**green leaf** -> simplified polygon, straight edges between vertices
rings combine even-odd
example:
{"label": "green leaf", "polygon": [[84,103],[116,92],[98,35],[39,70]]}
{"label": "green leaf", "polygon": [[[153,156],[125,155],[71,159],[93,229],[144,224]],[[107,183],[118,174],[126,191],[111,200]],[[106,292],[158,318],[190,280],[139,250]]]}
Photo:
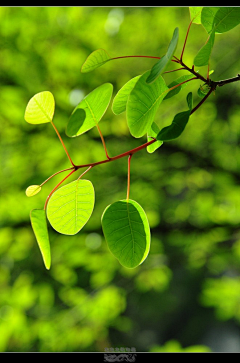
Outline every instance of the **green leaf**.
{"label": "green leaf", "polygon": [[201,14],[203,7],[189,7],[190,15],[190,17],[193,23],[197,24],[201,24]]}
{"label": "green leaf", "polygon": [[105,83],[95,89],[86,96],[85,97],[74,110],[71,116],[67,125],[66,132],[67,136],[74,137],[82,134],[89,130],[98,124],[101,119],[105,113],[112,97],[113,87],[111,83]]}
{"label": "green leaf", "polygon": [[205,44],[200,50],[194,59],[194,65],[199,67],[208,65],[212,50],[214,44],[215,36],[215,32],[213,31]]}
{"label": "green leaf", "polygon": [[150,74],[147,79],[146,82],[149,83],[153,82],[156,78],[162,74],[171,60],[175,52],[177,46],[179,35],[179,29],[177,28],[175,28],[171,41],[168,47],[167,53],[152,67]]}
{"label": "green leaf", "polygon": [[140,76],[141,75],[137,76],[128,81],[118,92],[114,98],[112,106],[112,110],[115,115],[117,115],[125,111],[128,98],[130,93],[134,87],[137,81],[140,77]]}
{"label": "green leaf", "polygon": [[[187,86],[191,83],[189,82],[187,82],[177,87],[172,90],[170,90],[164,98],[164,100],[165,100],[172,97],[177,94]],[[185,75],[178,77],[175,81],[171,82],[168,86],[168,88],[171,88],[179,84],[192,78],[193,78],[193,75],[191,74],[189,75]]]}
{"label": "green leaf", "polygon": [[123,266],[129,268],[135,268],[145,260],[149,252],[150,246],[150,229],[146,214],[140,205],[136,202],[132,200],[120,200],[108,206],[103,213],[102,218],[102,226],[104,235],[107,243],[110,250]]}
{"label": "green leaf", "polygon": [[189,92],[186,99],[187,101],[188,106],[190,111],[192,110],[193,106],[193,99],[192,92]]}
{"label": "green leaf", "polygon": [[200,86],[197,92],[198,96],[201,98],[206,97],[204,96],[208,93],[209,89],[209,86],[207,85],[202,85],[204,86]]}
{"label": "green leaf", "polygon": [[169,141],[179,137],[185,128],[189,119],[191,113],[192,107],[192,93],[190,92],[187,97],[187,101],[189,108],[189,110],[176,114],[173,120],[171,125],[168,126],[163,128],[158,134],[156,138],[157,138],[157,140],[165,141]]}
{"label": "green leaf", "polygon": [[223,33],[228,31],[232,29],[237,26],[240,22],[240,8],[238,7],[215,7],[217,8],[209,7],[204,7],[203,9],[201,18],[203,26],[204,26],[208,33],[215,31],[215,33]]}
{"label": "green leaf", "polygon": [[[153,139],[151,138],[156,138],[160,130],[158,126],[154,121],[148,131],[147,137],[147,141],[151,141]],[[148,146],[147,147],[147,151],[150,153],[152,153],[160,147],[163,143],[163,141],[156,141],[156,142]]]}
{"label": "green leaf", "polygon": [[55,101],[53,96],[51,92],[47,91],[44,91],[39,93],[32,97],[28,103],[26,108],[24,117],[26,122],[33,124],[38,124],[51,122],[52,121],[55,109]]}
{"label": "green leaf", "polygon": [[26,195],[29,197],[33,196],[37,194],[41,191],[41,186],[37,185],[33,185],[29,186],[26,190]]}
{"label": "green leaf", "polygon": [[97,68],[101,66],[110,60],[112,60],[104,49],[98,49],[94,51],[87,57],[81,68],[81,72],[84,73],[86,73],[92,71]]}
{"label": "green leaf", "polygon": [[213,28],[214,22],[214,18],[216,14],[220,8],[218,7],[203,7],[201,14],[201,22],[207,32],[210,34]]}
{"label": "green leaf", "polygon": [[95,196],[94,189],[92,184],[89,180],[85,180],[79,179],[68,184],[62,187],[55,191],[49,200],[47,207],[47,217],[51,225],[57,232],[68,235],[73,235],[79,232],[88,221],[92,213],[94,206]]}
{"label": "green leaf", "polygon": [[45,210],[32,210],[30,214],[30,218],[33,230],[42,255],[43,259],[46,269],[50,269],[51,261],[50,245],[49,240],[47,224]]}
{"label": "green leaf", "polygon": [[150,73],[150,71],[147,71],[138,79],[134,87],[129,96],[126,109],[127,121],[130,132],[134,137],[139,138],[145,135],[150,127],[153,121],[158,108],[164,97],[169,90],[165,82],[161,76],[153,83],[149,84],[146,83],[146,80]]}

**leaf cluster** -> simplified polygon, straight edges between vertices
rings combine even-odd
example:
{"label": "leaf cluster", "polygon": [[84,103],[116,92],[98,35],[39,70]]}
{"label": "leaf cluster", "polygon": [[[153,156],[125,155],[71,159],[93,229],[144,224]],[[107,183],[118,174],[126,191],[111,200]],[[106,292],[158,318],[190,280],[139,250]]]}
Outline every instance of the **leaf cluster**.
{"label": "leaf cluster", "polygon": [[[179,60],[175,55],[179,38],[179,29],[175,28],[165,54],[158,58],[157,62],[150,69],[128,81],[116,94],[112,103],[112,111],[116,116],[125,112],[128,129],[131,135],[136,138],[146,137],[147,142],[141,146],[113,158],[109,157],[104,139],[99,128],[99,124],[110,104],[113,93],[113,84],[105,83],[96,88],[83,98],[71,114],[66,129],[66,136],[71,137],[77,137],[96,127],[100,135],[106,155],[106,161],[83,165],[89,168],[76,180],[59,188],[60,184],[76,171],[82,167],[74,164],[53,122],[55,103],[52,93],[48,91],[41,92],[32,97],[27,105],[25,113],[25,120],[32,124],[51,123],[58,136],[73,167],[65,170],[71,171],[54,189],[47,198],[44,209],[32,211],[30,216],[33,229],[42,254],[46,269],[50,268],[51,261],[47,222],[59,233],[67,235],[76,235],[88,221],[92,214],[95,202],[95,194],[93,184],[88,180],[81,179],[83,175],[96,165],[106,162],[113,161],[121,157],[128,156],[128,184],[127,197],[108,206],[103,212],[101,221],[104,235],[109,249],[122,265],[128,268],[134,268],[143,262],[149,253],[151,237],[149,225],[146,214],[142,208],[136,201],[129,199],[130,179],[130,161],[133,154],[145,147],[149,153],[155,152],[163,143],[176,139],[183,133],[191,116],[215,88],[209,79],[210,71],[206,79],[194,70],[194,66],[201,67],[209,64],[216,34],[223,33],[232,29],[240,23],[240,8],[223,8],[190,7],[191,23],[201,24],[207,32],[208,38],[205,44],[200,50],[194,59],[194,64],[192,68],[187,67],[182,60],[185,43]],[[193,109],[193,93],[189,92],[186,98],[187,104],[187,109],[174,115],[170,125],[163,127],[155,120],[158,109],[165,100],[175,96],[194,79],[206,80],[205,84],[198,89],[197,93],[203,100]],[[92,71],[115,59],[124,57],[113,58],[103,49],[98,49],[91,53],[82,65],[81,72],[86,73]],[[179,77],[173,82],[167,85],[163,77],[164,73],[171,61],[180,64],[188,74]],[[33,185],[27,188],[26,195],[31,197],[42,190],[42,185]]]}

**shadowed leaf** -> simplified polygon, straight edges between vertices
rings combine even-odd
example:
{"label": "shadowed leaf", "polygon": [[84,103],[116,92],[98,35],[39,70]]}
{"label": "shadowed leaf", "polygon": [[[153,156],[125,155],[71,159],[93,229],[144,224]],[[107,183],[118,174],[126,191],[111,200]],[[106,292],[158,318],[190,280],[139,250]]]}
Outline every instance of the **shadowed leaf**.
{"label": "shadowed leaf", "polygon": [[132,200],[121,200],[108,206],[103,213],[102,218],[102,224],[103,232],[110,250],[123,266],[128,268],[132,268],[136,267],[143,262],[149,253],[150,245],[150,229],[146,214],[140,205],[136,202]]}

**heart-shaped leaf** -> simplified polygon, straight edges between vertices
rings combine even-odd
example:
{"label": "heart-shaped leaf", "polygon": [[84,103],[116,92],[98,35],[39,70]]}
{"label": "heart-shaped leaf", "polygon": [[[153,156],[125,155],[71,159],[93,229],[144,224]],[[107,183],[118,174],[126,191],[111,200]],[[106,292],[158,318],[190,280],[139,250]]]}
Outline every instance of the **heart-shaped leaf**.
{"label": "heart-shaped leaf", "polygon": [[144,261],[149,253],[150,245],[150,229],[146,214],[140,205],[136,202],[132,200],[121,200],[110,205],[106,208],[102,216],[102,224],[103,232],[110,250],[123,266],[130,268],[136,267]]}
{"label": "heart-shaped leaf", "polygon": [[24,117],[26,122],[33,124],[38,124],[51,122],[52,121],[55,109],[55,101],[53,96],[51,92],[47,91],[44,91],[39,93],[32,97],[28,103],[26,108]]}
{"label": "heart-shaped leaf", "polygon": [[49,240],[47,224],[46,215],[45,210],[32,210],[30,214],[30,218],[33,230],[40,249],[46,269],[50,269],[51,261],[50,245]]}
{"label": "heart-shaped leaf", "polygon": [[106,111],[112,96],[113,88],[112,84],[106,83],[95,89],[86,96],[79,104],[75,109],[72,114],[69,120],[66,130],[66,134],[70,137],[74,137],[82,134],[89,130],[98,124],[101,119]]}
{"label": "heart-shaped leaf", "polygon": [[171,60],[174,54],[178,43],[179,33],[179,29],[177,28],[175,28],[171,41],[168,47],[167,53],[153,66],[149,75],[147,79],[146,80],[147,83],[149,83],[153,82],[156,78],[162,74]]}
{"label": "heart-shaped leaf", "polygon": [[134,87],[129,96],[126,109],[127,121],[130,132],[134,137],[139,138],[145,135],[149,129],[154,120],[155,115],[159,106],[169,90],[164,80],[160,75],[155,82],[149,84],[145,82],[151,71],[147,71],[138,79]]}
{"label": "heart-shaped leaf", "polygon": [[88,221],[92,213],[94,206],[95,196],[94,189],[92,184],[89,180],[85,180],[79,179],[68,184],[56,190],[53,194],[49,200],[47,207],[47,217],[51,225],[57,232],[68,235],[73,235],[79,232]]}
{"label": "heart-shaped leaf", "polygon": [[98,49],[94,51],[87,57],[81,68],[81,72],[84,73],[86,73],[92,71],[97,68],[101,66],[110,60],[112,60],[104,49]]}

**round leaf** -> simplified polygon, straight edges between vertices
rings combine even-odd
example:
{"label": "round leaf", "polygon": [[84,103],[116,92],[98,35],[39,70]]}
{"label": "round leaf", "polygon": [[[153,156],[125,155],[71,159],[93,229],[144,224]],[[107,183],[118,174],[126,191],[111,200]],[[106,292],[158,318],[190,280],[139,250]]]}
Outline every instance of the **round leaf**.
{"label": "round leaf", "polygon": [[123,266],[130,268],[135,268],[145,260],[149,252],[150,246],[150,229],[146,214],[140,205],[136,202],[132,200],[121,200],[109,205],[105,210],[102,216],[102,224],[103,232],[110,250]]}
{"label": "round leaf", "polygon": [[79,232],[88,221],[92,213],[94,207],[95,195],[93,186],[91,182],[87,180],[80,179],[72,182],[58,189],[53,194],[49,200],[47,207],[47,217],[51,225],[57,232],[68,235],[73,235]]}
{"label": "round leaf", "polygon": [[41,191],[41,186],[37,185],[33,185],[29,186],[26,190],[26,195],[29,197],[33,196],[37,194]]}
{"label": "round leaf", "polygon": [[32,97],[28,103],[26,108],[24,117],[26,122],[33,124],[38,124],[51,122],[53,118],[55,107],[55,101],[53,96],[51,92],[47,91],[44,91],[39,93]]}

